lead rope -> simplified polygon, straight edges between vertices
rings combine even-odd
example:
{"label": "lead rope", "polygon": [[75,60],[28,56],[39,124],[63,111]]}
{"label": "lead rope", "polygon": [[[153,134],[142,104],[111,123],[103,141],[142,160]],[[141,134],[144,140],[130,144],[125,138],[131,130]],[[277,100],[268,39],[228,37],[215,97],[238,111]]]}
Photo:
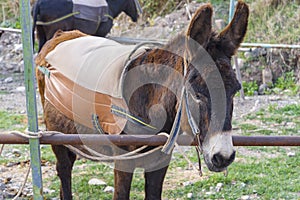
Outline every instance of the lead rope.
{"label": "lead rope", "polygon": [[[184,152],[184,150],[183,152],[176,141],[175,143],[175,147],[179,147],[177,148],[179,152],[183,155],[184,159],[188,162],[189,166],[191,166],[193,169],[194,170],[199,172],[200,176],[202,176],[201,166],[200,161],[198,161],[199,163],[199,169],[197,169],[193,163],[192,163],[188,157]],[[168,137],[170,136],[166,133],[162,132],[161,134],[160,132],[160,135],[164,135],[164,136]],[[199,156],[198,158],[200,158]]]}

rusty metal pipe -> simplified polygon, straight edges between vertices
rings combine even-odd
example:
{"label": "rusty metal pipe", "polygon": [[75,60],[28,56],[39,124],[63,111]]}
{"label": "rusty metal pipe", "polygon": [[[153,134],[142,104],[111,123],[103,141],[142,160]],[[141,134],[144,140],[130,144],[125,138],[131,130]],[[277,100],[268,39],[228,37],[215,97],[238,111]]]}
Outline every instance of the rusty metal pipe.
{"label": "rusty metal pipe", "polygon": [[[144,145],[155,146],[162,145],[166,142],[167,138],[165,136],[161,136],[157,135],[153,136],[139,135],[141,136],[123,135],[87,135],[83,134],[79,135],[63,134],[56,134],[52,135],[43,135],[40,139],[40,144],[53,144],[57,145],[68,144],[72,145],[85,144],[112,145],[110,144],[119,145],[138,145],[136,146]],[[233,144],[236,146],[300,146],[300,136],[241,136],[233,135]],[[0,134],[0,144],[28,144],[28,139],[22,137],[17,135],[11,134]],[[178,144],[182,146],[194,146],[198,143],[192,138],[187,136],[180,136],[178,140]]]}

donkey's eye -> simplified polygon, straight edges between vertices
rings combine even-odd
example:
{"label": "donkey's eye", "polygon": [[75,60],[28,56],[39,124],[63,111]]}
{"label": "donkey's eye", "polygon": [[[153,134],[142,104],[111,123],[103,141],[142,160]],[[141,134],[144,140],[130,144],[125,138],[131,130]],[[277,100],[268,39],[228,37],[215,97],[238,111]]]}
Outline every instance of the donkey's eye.
{"label": "donkey's eye", "polygon": [[202,94],[198,92],[194,93],[191,95],[194,100],[197,101],[202,101],[206,99],[206,97]]}

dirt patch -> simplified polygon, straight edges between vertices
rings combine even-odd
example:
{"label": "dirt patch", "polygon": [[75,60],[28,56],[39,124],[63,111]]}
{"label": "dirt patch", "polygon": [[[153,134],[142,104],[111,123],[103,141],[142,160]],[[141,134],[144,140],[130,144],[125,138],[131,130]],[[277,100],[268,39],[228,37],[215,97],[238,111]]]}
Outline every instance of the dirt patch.
{"label": "dirt patch", "polygon": [[[0,46],[0,110],[5,110],[14,113],[26,114],[26,100],[24,82],[21,41],[19,34],[5,33],[1,35]],[[160,17],[154,20],[153,24],[149,25],[141,23],[136,25],[128,22],[128,18],[121,16],[119,20],[112,31],[111,36],[117,36],[141,38],[170,39],[178,33],[185,30],[189,20],[189,15],[184,8],[162,18]],[[300,104],[299,97],[277,96],[256,96],[248,97],[243,101],[239,97],[235,98],[235,107],[233,115],[233,119],[239,122],[243,120],[243,116],[253,113],[274,103],[282,106],[295,103]],[[1,174],[0,181],[0,199],[13,197],[23,180],[23,176],[27,170],[28,164],[23,165],[19,164],[9,167],[4,165],[0,165],[0,170]],[[199,180],[198,173],[193,170],[189,170],[178,168],[176,172],[172,171],[167,177],[165,187],[170,188],[177,187],[177,183],[186,184],[184,181],[188,179],[192,183]],[[242,68],[243,76],[246,80],[256,80],[261,81],[261,72],[258,67],[262,65],[258,60],[254,59],[249,65],[249,67]],[[287,60],[290,60],[290,54],[284,58],[286,53],[278,52],[279,58],[274,56],[271,62],[271,66],[281,66],[281,63],[275,63],[280,61],[280,59],[288,65],[292,65],[296,66],[293,70],[299,71],[299,52],[292,55],[298,55],[297,59],[287,63]],[[50,163],[42,168],[44,177],[50,177],[56,174],[54,165]],[[25,186],[23,196],[31,196],[31,185],[30,182]],[[200,4],[192,2],[189,8],[191,15]],[[42,112],[39,97],[37,94],[37,100],[38,110],[41,115]],[[252,151],[241,148],[241,153],[254,155]],[[176,184],[171,180],[174,176],[178,177],[178,172],[180,175],[180,180],[176,180]],[[124,30],[123,25],[128,25],[129,29]],[[265,58],[267,60],[269,56],[266,52]],[[273,71],[277,73],[277,68]],[[261,156],[258,152],[256,156]],[[280,58],[282,54],[284,59]],[[280,76],[279,73],[275,76]],[[281,69],[278,71],[283,72]],[[10,148],[8,145],[6,148]]]}

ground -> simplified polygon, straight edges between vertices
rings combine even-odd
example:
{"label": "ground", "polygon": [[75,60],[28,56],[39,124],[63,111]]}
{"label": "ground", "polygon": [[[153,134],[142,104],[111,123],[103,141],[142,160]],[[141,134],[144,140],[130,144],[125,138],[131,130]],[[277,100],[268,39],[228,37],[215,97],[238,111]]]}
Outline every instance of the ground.
{"label": "ground", "polygon": [[[5,32],[1,37],[0,44],[0,109],[11,113],[26,114],[25,92],[22,59],[22,52],[20,35],[16,33],[9,33]],[[168,15],[164,18],[157,18],[154,22],[155,26],[147,26],[141,22],[137,25],[128,22],[127,17],[121,17],[115,25],[110,36],[121,36],[141,38],[169,39],[179,32],[184,30],[188,21],[188,16],[184,10],[180,10]],[[1,196],[6,194],[6,197],[13,197],[17,191],[23,180],[27,169],[28,161],[28,149],[25,149],[24,152],[20,152],[12,146],[6,145],[1,156],[12,157],[16,157],[20,156],[20,162],[10,163],[7,165],[0,164],[0,170],[1,174],[0,181],[0,199],[5,197]],[[233,119],[237,125],[244,120],[243,117],[251,113],[254,113],[275,103],[281,107],[287,105],[300,103],[299,96],[271,95],[266,96],[257,96],[247,97],[243,101],[240,97],[236,97],[234,102],[235,106]],[[171,189],[179,185],[174,183],[171,177],[176,173],[180,173],[181,179],[175,181],[184,181],[187,177],[192,182],[200,179],[194,170],[187,170],[184,168],[178,168],[175,172],[172,170],[166,180],[165,188]],[[55,168],[52,162],[43,161],[43,174],[44,178],[55,176]],[[22,195],[31,194],[31,185],[27,183]],[[42,110],[39,101],[38,91],[37,94],[38,113],[42,115]],[[253,152],[243,148],[238,149],[244,154],[253,154]],[[125,22],[131,30],[126,31],[120,26]],[[240,129],[234,126],[235,134],[239,134]],[[193,2],[190,9],[192,13],[196,7]],[[43,187],[46,191],[51,192],[47,185]],[[190,183],[182,182],[183,185]]]}

